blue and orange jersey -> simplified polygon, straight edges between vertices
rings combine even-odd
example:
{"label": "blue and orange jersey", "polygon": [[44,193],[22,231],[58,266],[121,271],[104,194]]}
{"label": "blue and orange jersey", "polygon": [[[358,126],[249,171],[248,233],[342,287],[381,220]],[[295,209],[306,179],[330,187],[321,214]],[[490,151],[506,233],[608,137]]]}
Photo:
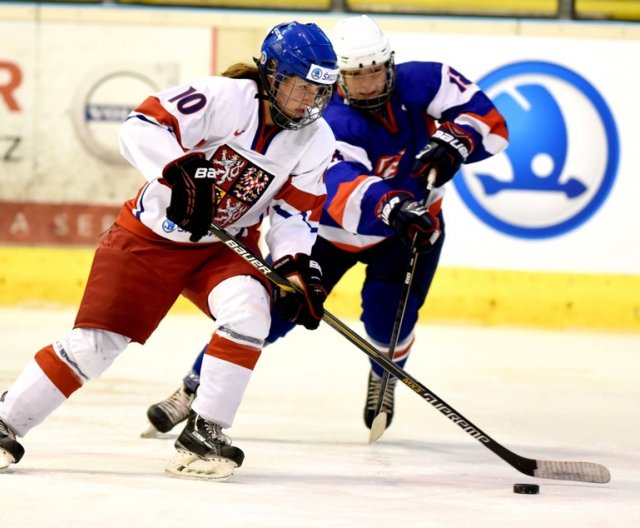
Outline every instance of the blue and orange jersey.
{"label": "blue and orange jersey", "polygon": [[[337,147],[326,175],[327,198],[321,219],[319,235],[346,250],[357,251],[367,248],[395,234],[394,230],[377,218],[376,209],[383,196],[390,192],[407,191],[420,200],[425,192],[411,173],[416,154],[424,148],[437,128],[445,122],[451,122],[468,135],[473,147],[466,163],[481,161],[504,150],[508,144],[508,134],[505,120],[488,97],[477,85],[449,66],[434,62],[408,62],[396,65],[396,85],[391,97],[382,108],[374,112],[360,110],[350,106],[339,94],[335,94],[324,116],[331,127],[337,140]],[[430,210],[435,213],[440,209],[446,185],[433,191],[430,200]]]}

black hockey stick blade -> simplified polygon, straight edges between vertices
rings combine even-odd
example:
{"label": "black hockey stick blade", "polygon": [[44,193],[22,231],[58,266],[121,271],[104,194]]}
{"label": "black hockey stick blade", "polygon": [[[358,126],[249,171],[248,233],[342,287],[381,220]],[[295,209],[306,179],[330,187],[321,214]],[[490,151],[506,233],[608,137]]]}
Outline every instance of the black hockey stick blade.
{"label": "black hockey stick blade", "polygon": [[[362,351],[390,374],[395,376],[403,383],[463,430],[521,473],[534,477],[558,480],[564,480],[594,483],[606,483],[610,481],[610,472],[604,465],[588,462],[534,460],[521,456],[511,451],[493,439],[416,379],[376,349],[371,344],[325,309],[322,320]],[[212,222],[210,229],[223,243],[252,265],[273,283],[285,291],[296,291],[295,287],[286,279],[282,277],[244,245],[216,224]]]}

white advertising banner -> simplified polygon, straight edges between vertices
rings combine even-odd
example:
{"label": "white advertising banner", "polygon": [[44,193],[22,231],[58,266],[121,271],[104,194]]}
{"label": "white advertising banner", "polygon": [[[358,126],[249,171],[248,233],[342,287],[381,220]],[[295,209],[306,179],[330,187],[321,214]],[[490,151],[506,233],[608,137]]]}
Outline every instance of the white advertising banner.
{"label": "white advertising banner", "polygon": [[444,207],[448,239],[442,257],[442,265],[498,269],[640,274],[640,171],[638,164],[640,137],[640,108],[637,103],[637,87],[640,82],[640,41],[488,36],[404,34],[394,33],[389,35],[398,61],[431,60],[448,64],[483,88],[507,119],[511,142],[506,152],[483,162],[466,166],[449,186]]}
{"label": "white advertising banner", "polygon": [[[473,81],[478,82],[507,118],[512,141],[506,152],[484,162],[466,166],[449,186],[444,206],[447,234],[441,265],[454,267],[640,275],[640,141],[637,87],[640,83],[640,40],[467,35],[390,32],[389,36],[398,61],[431,60],[448,64]],[[185,25],[127,23],[121,20],[102,23],[36,20],[0,21],[0,201],[118,205],[135,194],[143,179],[123,161],[118,151],[118,132],[124,117],[150,93],[192,78],[210,74],[217,57],[216,24]],[[254,53],[253,42],[247,42],[247,57]]]}
{"label": "white advertising banner", "polygon": [[[0,94],[7,94],[7,61],[21,71],[21,83],[14,92],[22,112],[15,124],[6,122],[3,115],[0,131],[5,158],[12,142],[7,137],[19,136],[22,163],[0,163],[1,200],[119,204],[132,197],[144,180],[119,155],[118,138],[120,126],[130,111],[152,93],[191,78],[210,75],[212,62],[212,30],[208,27],[143,26],[124,24],[103,24],[41,23],[37,35],[22,32],[13,21],[9,26],[13,35],[4,46],[5,29],[1,28],[3,43],[0,61]],[[6,105],[6,97],[0,97],[0,104]],[[32,57],[38,55],[37,69]]]}
{"label": "white advertising banner", "polygon": [[35,92],[37,41],[37,26],[34,21],[12,21],[13,22],[0,21],[0,181],[1,197],[5,196],[13,186],[20,186],[29,181],[33,170],[35,150],[33,124],[37,110],[37,100]]}

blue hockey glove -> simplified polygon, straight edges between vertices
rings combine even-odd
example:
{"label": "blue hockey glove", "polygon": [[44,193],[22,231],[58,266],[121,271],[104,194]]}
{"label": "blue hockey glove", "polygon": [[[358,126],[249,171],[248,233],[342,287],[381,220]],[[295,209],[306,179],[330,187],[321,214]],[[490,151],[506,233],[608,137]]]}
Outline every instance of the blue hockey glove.
{"label": "blue hockey glove", "polygon": [[171,162],[163,168],[163,179],[171,189],[171,199],[170,204],[166,211],[167,218],[182,228],[191,233],[190,240],[195,243],[208,233],[210,224],[216,213],[216,196],[213,164],[200,153],[192,153]]}
{"label": "blue hockey glove", "polygon": [[378,217],[386,224],[396,230],[402,237],[411,242],[415,239],[417,250],[422,253],[430,251],[440,235],[440,223],[438,218],[433,216],[425,205],[415,199],[409,193],[389,193],[384,196],[378,207]]}
{"label": "blue hockey glove", "polygon": [[470,135],[461,128],[448,122],[438,128],[425,148],[417,154],[412,170],[412,176],[418,178],[422,184],[426,186],[428,174],[433,167],[436,171],[435,187],[439,187],[450,181],[458,171],[462,163],[466,161],[473,148],[473,141]]}
{"label": "blue hockey glove", "polygon": [[318,263],[305,254],[299,253],[294,256],[288,255],[276,261],[273,265],[273,270],[299,288],[300,292],[285,292],[276,287],[274,294],[274,306],[279,315],[288,320],[311,330],[318,328],[319,324],[324,312],[323,306],[327,293],[322,284],[322,272]]}

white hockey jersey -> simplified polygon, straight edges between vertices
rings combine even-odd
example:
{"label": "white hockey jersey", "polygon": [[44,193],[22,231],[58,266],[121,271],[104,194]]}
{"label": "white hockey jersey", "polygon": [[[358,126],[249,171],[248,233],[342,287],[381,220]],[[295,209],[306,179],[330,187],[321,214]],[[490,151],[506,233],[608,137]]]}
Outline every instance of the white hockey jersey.
{"label": "white hockey jersey", "polygon": [[[288,254],[309,253],[317,235],[319,218],[326,196],[324,173],[335,148],[335,139],[326,122],[320,119],[297,131],[267,127],[262,102],[257,97],[257,85],[253,80],[221,77],[206,77],[154,94],[133,111],[121,128],[120,145],[123,156],[144,175],[147,181],[136,197],[124,205],[131,214],[130,220],[139,222],[164,238],[178,242],[189,243],[189,234],[167,219],[165,213],[170,201],[171,189],[161,180],[163,167],[169,162],[190,152],[203,152],[216,168],[217,213],[214,220],[235,236],[246,234],[248,229],[256,229],[268,213],[270,226],[265,239],[274,260]],[[218,242],[214,235],[206,235],[198,243]],[[125,216],[124,223],[133,226]]]}

